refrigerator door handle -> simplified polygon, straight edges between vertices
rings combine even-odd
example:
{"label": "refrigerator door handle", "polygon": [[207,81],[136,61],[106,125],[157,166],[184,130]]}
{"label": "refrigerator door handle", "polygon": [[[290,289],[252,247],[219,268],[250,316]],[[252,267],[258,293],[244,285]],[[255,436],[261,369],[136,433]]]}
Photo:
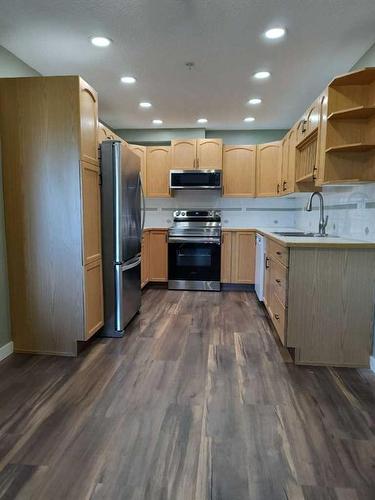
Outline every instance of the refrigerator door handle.
{"label": "refrigerator door handle", "polygon": [[142,218],[141,235],[140,234],[141,238],[144,230],[145,220],[145,212],[146,208],[145,203],[145,196],[142,181],[141,174],[139,177],[140,181],[140,185],[142,198]]}
{"label": "refrigerator door handle", "polygon": [[115,229],[115,260],[118,264],[123,260],[122,251],[122,237],[121,239],[122,231],[122,191],[121,170],[120,143],[113,143],[112,147],[113,149],[113,166],[114,178],[115,190],[114,195]]}
{"label": "refrigerator door handle", "polygon": [[137,266],[141,263],[141,257],[142,256],[138,255],[137,256],[126,263],[122,264],[121,269],[121,271],[126,271],[131,269]]}

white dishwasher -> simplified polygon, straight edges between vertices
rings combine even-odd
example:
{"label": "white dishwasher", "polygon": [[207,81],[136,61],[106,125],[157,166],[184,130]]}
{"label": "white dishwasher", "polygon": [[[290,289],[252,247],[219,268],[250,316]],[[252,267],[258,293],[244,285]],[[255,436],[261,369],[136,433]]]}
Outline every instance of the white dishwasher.
{"label": "white dishwasher", "polygon": [[256,255],[255,278],[255,291],[259,300],[263,302],[264,298],[264,275],[265,257],[264,240],[265,240],[263,236],[257,233],[256,236]]}

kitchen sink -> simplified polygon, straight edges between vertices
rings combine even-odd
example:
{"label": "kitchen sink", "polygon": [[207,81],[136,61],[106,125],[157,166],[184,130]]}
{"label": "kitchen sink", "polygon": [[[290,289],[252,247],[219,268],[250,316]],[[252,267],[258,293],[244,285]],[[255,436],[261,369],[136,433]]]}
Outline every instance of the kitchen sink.
{"label": "kitchen sink", "polygon": [[274,231],[273,234],[276,234],[281,236],[298,237],[314,237],[315,235],[316,234],[311,232],[291,231]]}

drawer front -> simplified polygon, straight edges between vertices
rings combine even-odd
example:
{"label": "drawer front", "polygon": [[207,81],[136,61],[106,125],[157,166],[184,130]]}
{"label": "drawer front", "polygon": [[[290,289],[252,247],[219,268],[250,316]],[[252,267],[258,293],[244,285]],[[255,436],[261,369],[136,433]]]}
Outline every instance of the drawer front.
{"label": "drawer front", "polygon": [[285,247],[270,239],[267,239],[267,255],[277,261],[281,262],[284,266],[288,267],[289,253],[289,251],[287,247]]}
{"label": "drawer front", "polygon": [[287,306],[287,301],[288,279],[288,269],[278,261],[273,259],[272,258],[270,267],[271,273],[271,277],[270,275],[272,289],[271,293],[275,294],[278,298],[282,305],[285,307]]}
{"label": "drawer front", "polygon": [[271,314],[271,318],[280,339],[284,346],[286,342],[286,334],[285,336],[286,328],[286,309],[281,303],[276,295],[272,295]]}

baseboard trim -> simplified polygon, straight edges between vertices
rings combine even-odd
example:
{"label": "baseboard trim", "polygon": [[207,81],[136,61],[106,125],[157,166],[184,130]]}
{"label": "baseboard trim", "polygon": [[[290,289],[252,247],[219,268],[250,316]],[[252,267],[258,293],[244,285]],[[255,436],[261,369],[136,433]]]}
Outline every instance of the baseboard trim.
{"label": "baseboard trim", "polygon": [[0,362],[7,357],[12,354],[14,350],[14,346],[12,341],[11,341],[0,348]]}
{"label": "baseboard trim", "polygon": [[375,374],[375,356],[370,356],[370,368]]}

